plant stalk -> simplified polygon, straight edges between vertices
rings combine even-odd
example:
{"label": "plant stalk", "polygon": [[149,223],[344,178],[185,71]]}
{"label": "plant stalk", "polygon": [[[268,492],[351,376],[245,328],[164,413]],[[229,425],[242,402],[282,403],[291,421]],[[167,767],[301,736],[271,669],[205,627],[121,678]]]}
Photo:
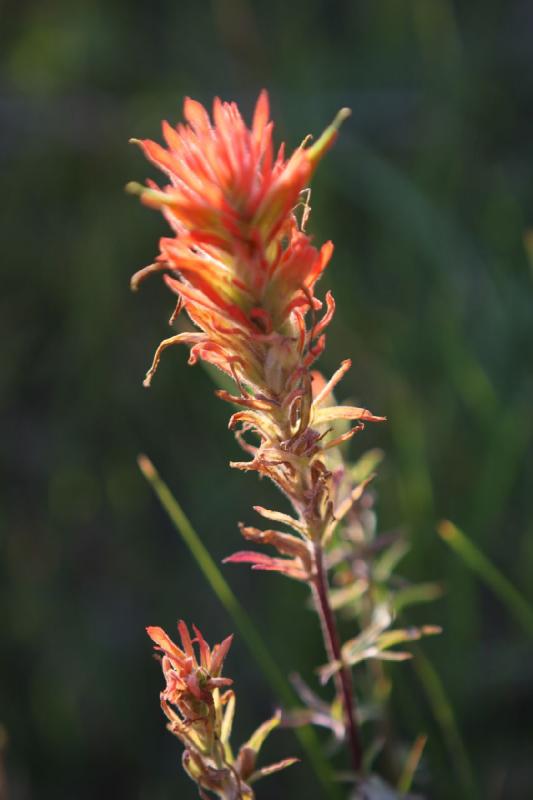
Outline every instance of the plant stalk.
{"label": "plant stalk", "polygon": [[[332,661],[342,662],[339,636],[334,615],[329,602],[328,581],[324,562],[322,545],[316,542],[313,548],[315,572],[311,585],[316,608],[320,620],[327,656]],[[357,773],[361,773],[362,759],[362,748],[359,730],[355,715],[355,699],[353,693],[352,677],[349,668],[343,666],[334,676],[337,693],[341,699],[343,707],[345,732],[350,752],[353,769]]]}

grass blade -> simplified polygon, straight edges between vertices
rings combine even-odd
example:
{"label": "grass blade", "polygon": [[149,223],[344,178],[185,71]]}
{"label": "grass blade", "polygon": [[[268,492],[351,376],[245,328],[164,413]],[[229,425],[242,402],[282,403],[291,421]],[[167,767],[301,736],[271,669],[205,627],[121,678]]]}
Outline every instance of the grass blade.
{"label": "grass blade", "polygon": [[510,613],[524,629],[528,635],[533,636],[533,608],[523,596],[513,585],[472,542],[465,534],[450,521],[444,520],[437,527],[438,532],[441,537],[462,559],[466,564],[486,585],[490,587]]}
{"label": "grass blade", "polygon": [[441,679],[430,661],[419,646],[413,646],[412,649],[414,654],[413,665],[422,686],[425,692],[434,717],[440,729],[450,757],[454,771],[461,787],[461,796],[466,800],[475,800],[478,794],[475,785],[471,764],[458,726],[453,708],[447,696]]}
{"label": "grass blade", "polygon": [[421,734],[416,739],[408,755],[397,786],[398,792],[402,795],[407,794],[411,788],[413,780],[425,747],[428,738],[426,734]]}
{"label": "grass blade", "polygon": [[[219,568],[168,487],[160,477],[152,462],[144,455],[139,455],[138,460],[139,468],[157,496],[175,528],[179,533],[196,561],[206,580],[234,622],[241,636],[260,668],[273,691],[284,705],[292,707],[295,703],[295,697],[292,690],[250,617],[240,603],[222,574]],[[295,731],[312,767],[328,797],[337,799],[341,795],[334,781],[333,771],[323,755],[314,728],[305,725]]]}

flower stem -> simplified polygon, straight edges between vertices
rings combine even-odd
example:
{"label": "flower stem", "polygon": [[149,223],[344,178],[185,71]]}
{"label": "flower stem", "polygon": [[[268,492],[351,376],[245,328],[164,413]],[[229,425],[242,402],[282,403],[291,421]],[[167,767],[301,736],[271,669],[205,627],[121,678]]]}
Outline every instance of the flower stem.
{"label": "flower stem", "polygon": [[[322,544],[315,543],[313,552],[315,565],[315,573],[311,584],[316,608],[321,624],[325,647],[329,660],[342,662],[339,638],[335,619],[329,601],[327,573],[324,564]],[[343,705],[345,732],[350,751],[353,770],[360,774],[362,762],[362,750],[360,736],[355,714],[355,701],[353,693],[352,678],[349,669],[344,666],[335,674],[336,689]]]}

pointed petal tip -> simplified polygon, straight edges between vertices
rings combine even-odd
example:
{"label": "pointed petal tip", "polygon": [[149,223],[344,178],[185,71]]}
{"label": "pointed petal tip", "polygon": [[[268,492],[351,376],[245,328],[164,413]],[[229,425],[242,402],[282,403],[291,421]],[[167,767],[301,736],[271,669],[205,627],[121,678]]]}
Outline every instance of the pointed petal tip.
{"label": "pointed petal tip", "polygon": [[[198,101],[188,96],[184,97],[183,110],[184,115],[188,123],[200,130],[204,130],[209,127],[209,116],[205,107]],[[219,98],[215,98],[216,101]]]}
{"label": "pointed petal tip", "polygon": [[322,258],[326,260],[326,265],[331,257],[334,251],[334,244],[332,240],[327,240],[322,246],[320,250],[320,254]]}
{"label": "pointed petal tip", "polygon": [[345,107],[339,111],[332,122],[324,131],[319,138],[306,152],[309,159],[314,167],[332,145],[337,137],[340,128],[342,124],[351,114],[351,110]]}
{"label": "pointed petal tip", "polygon": [[267,118],[269,113],[269,105],[270,101],[268,89],[264,88],[259,91],[256,103],[256,113],[259,108]]}
{"label": "pointed petal tip", "polygon": [[332,127],[338,130],[344,121],[350,117],[352,113],[351,109],[347,107],[342,107],[339,111],[334,119],[332,123]]}
{"label": "pointed petal tip", "polygon": [[361,417],[364,421],[373,422],[384,422],[388,421],[387,416],[377,416],[373,414],[369,411],[365,409],[365,414]]}
{"label": "pointed petal tip", "polygon": [[161,639],[167,637],[164,631],[161,627],[157,626],[147,626],[145,629],[148,635],[152,640],[156,644],[160,647]]}
{"label": "pointed petal tip", "polygon": [[269,93],[264,87],[260,92],[255,106],[252,128],[257,137],[261,136],[268,122],[270,111]]}
{"label": "pointed petal tip", "polygon": [[223,658],[225,658],[233,642],[234,634],[232,633],[227,636],[219,645],[223,654]]}
{"label": "pointed petal tip", "polygon": [[255,563],[258,557],[260,559],[263,557],[262,554],[249,551],[239,551],[229,556],[225,557],[222,561],[223,564],[232,563]]}

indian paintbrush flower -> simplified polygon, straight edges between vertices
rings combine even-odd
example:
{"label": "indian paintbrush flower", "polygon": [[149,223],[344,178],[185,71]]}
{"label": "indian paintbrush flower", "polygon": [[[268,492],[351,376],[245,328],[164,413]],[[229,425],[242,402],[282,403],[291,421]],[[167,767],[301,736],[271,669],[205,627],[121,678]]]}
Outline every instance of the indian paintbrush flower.
{"label": "indian paintbrush flower", "polygon": [[184,307],[201,333],[183,333],[162,343],[146,380],[149,384],[163,348],[180,342],[192,344],[191,363],[202,357],[256,392],[279,393],[291,371],[304,359],[309,364],[324,346],[320,334],[332,315],[333,301],[328,299],[326,318],[307,333],[303,320],[303,310],[322,306],[313,296],[314,286],[330,259],[333,247],[330,241],[318,250],[297,223],[294,209],[321,156],[335,140],[337,129],[347,112],[343,111],[312,147],[299,146],[290,158],[285,160],[283,144],[274,159],[267,93],[262,92],[257,103],[251,129],[247,129],[235,104],[214,101],[212,124],[203,106],[187,98],[183,107],[187,125],[162,124],[167,149],[149,140],[138,141],[148,158],[168,176],[170,183],[161,190],[150,180],[148,188],[129,183],[129,190],[140,193],[143,203],[162,210],[175,235],[161,239],[158,260],[135,275],[131,284],[135,287],[150,273],[164,269],[167,286],[178,296],[178,308]]}
{"label": "indian paintbrush flower", "polygon": [[[216,366],[234,379],[239,393],[218,392],[219,396],[245,409],[234,414],[229,423],[246,451],[253,455],[253,461],[233,464],[242,469],[255,469],[269,477],[287,494],[303,518],[306,538],[321,538],[331,517],[331,504],[328,498],[328,474],[319,453],[341,442],[325,440],[332,422],[341,418],[358,422],[345,439],[361,428],[362,420],[382,420],[361,407],[324,407],[322,402],[350,365],[347,361],[313,401],[310,367],[325,347],[324,331],[334,314],[334,300],[328,292],[325,311],[320,320],[315,316],[323,305],[314,295],[315,285],[329,261],[334,247],[329,241],[318,250],[298,223],[295,208],[321,157],[335,140],[339,126],[349,112],[344,108],[313,146],[305,142],[286,160],[282,144],[274,158],[267,92],[262,92],[257,102],[251,128],[247,128],[235,104],[214,100],[212,122],[203,106],[188,98],[183,106],[187,125],[162,124],[167,149],[147,139],[139,142],[148,158],[165,173],[171,182],[160,191],[151,181],[148,188],[130,185],[146,204],[162,210],[175,235],[161,239],[159,259],[133,276],[133,288],[150,273],[163,271],[166,284],[178,297],[177,312],[184,308],[199,330],[178,334],[160,343],[145,382],[148,386],[164,349],[179,342],[191,345],[190,364],[200,358]],[[309,474],[303,482],[298,467],[302,458],[309,461]],[[251,446],[244,437],[250,430],[260,437],[260,447]]]}
{"label": "indian paintbrush flower", "polygon": [[192,639],[187,625],[181,620],[178,627],[182,647],[178,647],[161,627],[148,627],[147,632],[161,656],[161,664],[166,684],[161,694],[161,706],[168,721],[167,728],[185,745],[182,760],[185,771],[197,783],[201,797],[208,797],[207,791],[224,800],[253,800],[254,794],[251,785],[260,778],[290,766],[298,759],[289,758],[263,768],[256,768],[257,756],[266,737],[279,724],[280,714],[276,715],[262,725],[240,749],[236,757],[233,756],[230,739],[235,707],[235,693],[230,687],[234,681],[220,674],[233,637],[229,636],[211,649],[198,629],[193,625],[194,635]]}
{"label": "indian paintbrush flower", "polygon": [[[324,405],[333,389],[351,365],[347,360],[313,397],[311,366],[326,346],[324,332],[336,309],[332,295],[327,293],[325,313],[316,317],[323,304],[314,294],[315,286],[331,258],[333,247],[330,241],[317,250],[294,212],[299,201],[305,205],[304,220],[309,212],[303,194],[320,159],[336,138],[338,128],[349,112],[344,108],[314,144],[307,147],[307,138],[287,160],[283,144],[274,157],[267,93],[260,93],[251,128],[247,128],[235,104],[214,100],[213,122],[200,104],[186,99],[184,109],[187,125],[162,125],[167,149],[149,141],[139,142],[148,158],[164,172],[170,181],[161,191],[151,180],[148,186],[128,185],[146,204],[161,209],[175,235],[161,240],[158,260],[133,276],[133,289],[149,274],[163,270],[166,284],[179,298],[171,323],[183,307],[199,331],[180,333],[160,343],[144,383],[148,386],[164,349],[179,342],[191,345],[189,363],[202,359],[234,378],[237,394],[219,390],[218,395],[242,408],[228,422],[251,461],[232,463],[234,467],[268,476],[290,500],[297,518],[264,509],[262,515],[290,526],[296,534],[242,527],[246,539],[275,545],[282,559],[255,553],[237,553],[232,560],[251,561],[256,568],[275,570],[309,583],[312,588],[330,660],[339,660],[339,642],[327,597],[327,582],[322,550],[334,523],[333,482],[323,454],[361,429],[364,421],[381,421],[364,408]],[[354,714],[350,675],[345,669],[336,674],[337,692],[343,699],[346,733],[350,740],[354,769],[360,769],[361,749]],[[351,430],[327,440],[334,423],[340,419],[357,422]],[[249,432],[260,440],[258,445],[247,440]]]}
{"label": "indian paintbrush flower", "polygon": [[[250,460],[231,463],[233,467],[270,477],[292,504],[292,515],[256,506],[255,511],[277,526],[263,530],[241,524],[242,537],[253,543],[275,547],[278,556],[243,550],[225,560],[252,564],[253,569],[276,571],[311,586],[329,661],[320,674],[333,678],[343,711],[342,723],[331,712],[329,725],[339,739],[339,729],[349,743],[355,775],[361,774],[362,752],[350,667],[366,658],[404,658],[405,654],[389,654],[389,647],[435,629],[387,631],[394,615],[369,594],[363,632],[341,647],[329,594],[328,571],[335,562],[328,562],[326,550],[344,517],[351,524],[372,475],[354,483],[337,448],[361,430],[365,423],[385,420],[364,408],[336,404],[332,393],[352,364],[346,359],[328,381],[311,368],[324,349],[326,329],[335,313],[335,302],[328,291],[324,303],[315,296],[315,287],[334,251],[331,241],[317,248],[305,228],[310,209],[308,185],[322,156],[331,146],[348,111],[344,108],[313,145],[308,138],[287,158],[283,144],[275,153],[267,93],[260,94],[249,129],[235,104],[214,100],[212,120],[200,103],[186,98],[184,106],[185,125],[162,124],[166,148],[150,140],[134,140],[169,180],[161,189],[153,182],[127,185],[148,206],[161,210],[173,233],[161,239],[158,259],[132,278],[133,289],[150,274],[160,273],[178,301],[170,322],[184,309],[196,329],[179,333],[160,343],[144,383],[149,385],[165,348],[182,343],[190,346],[189,364],[201,359],[232,377],[236,393],[218,389],[217,395],[239,407],[228,423]],[[197,660],[187,629],[180,623],[183,650],[177,648],[159,628],[148,630],[163,655],[162,667],[168,683],[161,700],[171,729],[185,744],[184,766],[197,783],[223,797],[249,797],[251,754],[244,749],[234,762],[224,736],[232,716],[234,697],[220,671],[230,640],[210,650],[195,629],[201,660]],[[328,716],[321,705],[313,713],[323,723]],[[241,786],[241,795],[226,794],[237,786]]]}

